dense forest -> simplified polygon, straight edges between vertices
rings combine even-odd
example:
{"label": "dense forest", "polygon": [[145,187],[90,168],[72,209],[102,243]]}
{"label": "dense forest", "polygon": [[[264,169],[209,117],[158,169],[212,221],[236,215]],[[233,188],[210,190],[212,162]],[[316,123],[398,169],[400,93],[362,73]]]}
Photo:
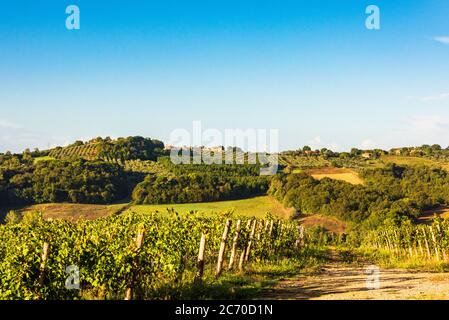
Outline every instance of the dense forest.
{"label": "dense forest", "polygon": [[0,166],[0,204],[5,205],[30,204],[34,203],[57,202],[90,203],[108,203],[123,198],[126,194],[126,177],[123,170],[117,165],[99,161],[91,162],[80,160],[71,162],[65,161],[43,161],[33,164],[20,162],[16,157]]}
{"label": "dense forest", "polygon": [[143,182],[137,185],[133,192],[132,199],[139,204],[153,204],[176,203],[201,202],[224,200],[244,198],[252,196],[266,193],[269,181],[266,177],[250,176],[231,176],[206,173],[197,173],[183,174],[178,176],[172,177],[148,175]]}
{"label": "dense forest", "polygon": [[260,166],[248,164],[240,165],[235,164],[223,165],[214,164],[210,165],[194,164],[186,164],[174,165],[169,158],[160,158],[158,163],[162,165],[169,170],[169,174],[160,171],[147,175],[144,181],[137,185],[132,194],[132,199],[139,204],[154,204],[200,202],[225,200],[245,198],[266,193],[269,186],[269,178],[259,175]]}

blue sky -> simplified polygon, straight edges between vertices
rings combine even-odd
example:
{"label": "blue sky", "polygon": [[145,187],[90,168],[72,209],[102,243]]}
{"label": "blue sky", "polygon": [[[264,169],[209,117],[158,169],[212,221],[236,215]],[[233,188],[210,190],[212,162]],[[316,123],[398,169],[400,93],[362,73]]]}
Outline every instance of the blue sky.
{"label": "blue sky", "polygon": [[[305,144],[342,150],[355,146],[368,148],[439,143],[445,147],[449,145],[449,0],[346,1],[239,1],[231,0],[187,1],[98,1],[94,0],[52,1],[2,0],[0,12],[0,151],[20,151],[27,147],[45,148],[95,136],[118,136],[141,135],[167,140],[172,130],[179,128],[191,129],[193,120],[201,120],[203,128],[279,129],[280,149],[295,149]],[[71,4],[79,5],[81,15],[81,30],[65,29],[65,8]],[[381,15],[381,30],[365,29],[365,8],[371,4],[378,5]]]}

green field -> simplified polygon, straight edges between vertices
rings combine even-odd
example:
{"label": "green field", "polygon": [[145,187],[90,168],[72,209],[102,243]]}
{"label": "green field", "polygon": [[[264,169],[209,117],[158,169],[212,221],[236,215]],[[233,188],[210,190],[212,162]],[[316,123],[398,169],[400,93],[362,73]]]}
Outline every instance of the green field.
{"label": "green field", "polygon": [[268,212],[282,218],[289,218],[293,213],[293,209],[287,209],[280,203],[270,196],[260,196],[247,199],[226,201],[199,203],[177,204],[151,205],[134,205],[126,203],[109,205],[76,204],[66,203],[54,203],[34,205],[12,208],[0,208],[0,224],[8,211],[12,209],[21,214],[38,211],[42,213],[45,218],[73,220],[92,220],[103,217],[128,211],[140,213],[148,213],[158,211],[161,213],[166,213],[168,209],[173,208],[176,212],[183,213],[188,213],[191,211],[197,211],[206,215],[211,215],[215,213],[222,213],[232,211],[236,214],[249,216],[262,217]]}
{"label": "green field", "polygon": [[269,196],[261,196],[252,198],[240,200],[198,203],[161,205],[134,205],[129,210],[140,213],[141,212],[155,212],[153,211],[165,212],[172,207],[176,212],[187,213],[191,211],[197,211],[202,213],[209,214],[220,212],[232,211],[236,214],[259,217],[263,217],[268,212],[280,217],[287,218],[293,213],[293,209],[286,209],[283,205],[273,198]]}
{"label": "green field", "polygon": [[449,171],[449,164],[433,160],[420,157],[404,156],[394,156],[388,155],[390,156],[383,156],[381,157],[381,161],[385,163],[394,163],[400,165],[416,165],[437,166],[441,167],[444,169]]}
{"label": "green field", "polygon": [[44,156],[40,157],[34,158],[34,163],[39,163],[37,162],[43,161],[56,160],[56,158],[48,156]]}

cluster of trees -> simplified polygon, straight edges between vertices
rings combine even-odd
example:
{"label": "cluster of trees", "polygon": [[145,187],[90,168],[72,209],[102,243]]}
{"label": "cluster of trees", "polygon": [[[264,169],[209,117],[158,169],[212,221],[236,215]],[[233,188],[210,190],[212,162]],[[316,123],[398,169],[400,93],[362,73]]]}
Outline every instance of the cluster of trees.
{"label": "cluster of trees", "polygon": [[376,158],[380,157],[382,155],[388,154],[388,152],[381,149],[365,150],[360,149],[356,148],[352,148],[349,152],[336,152],[331,150],[327,148],[323,148],[314,150],[309,146],[305,146],[295,151],[287,151],[282,153],[285,154],[299,156],[322,156],[326,159],[333,158],[343,158],[341,159],[350,158],[356,158],[360,157],[365,153],[369,153],[371,157]]}
{"label": "cluster of trees", "polygon": [[437,206],[449,204],[449,174],[442,169],[432,168],[423,166],[419,167],[398,166],[393,164],[381,169],[368,169],[363,172],[362,176],[366,182],[365,185],[352,185],[346,182],[328,179],[316,180],[306,174],[277,175],[271,182],[269,192],[288,206],[292,206],[301,213],[319,213],[336,216],[341,219],[358,223],[362,222],[371,227],[376,227],[387,219],[417,218],[424,210]]}
{"label": "cluster of trees", "polygon": [[[194,172],[188,173],[178,174],[174,176],[170,176],[151,174],[146,177],[144,181],[138,184],[134,189],[132,195],[132,199],[139,204],[189,203],[190,202],[200,202],[237,199],[266,193],[269,182],[268,178],[257,176],[244,176],[220,174],[215,174],[208,172]],[[203,168],[208,166],[202,166]]]}
{"label": "cluster of trees", "polygon": [[285,151],[280,154],[280,163],[291,168],[300,168],[304,169],[309,168],[318,168],[328,166],[336,167],[359,168],[365,167],[383,155],[387,155],[388,152],[380,149],[366,150],[362,150],[357,148],[353,148],[348,152],[335,152],[329,149],[325,148],[318,150],[311,150],[310,147],[306,146],[295,151]]}
{"label": "cluster of trees", "polygon": [[287,151],[282,153],[283,155],[290,156],[308,156],[321,157],[332,160],[339,159],[343,160],[348,159],[352,159],[363,158],[363,154],[369,154],[369,158],[375,159],[387,154],[393,155],[423,157],[444,160],[449,160],[449,147],[443,148],[437,144],[431,145],[424,145],[417,147],[412,147],[394,148],[389,151],[381,150],[383,149],[362,150],[357,148],[353,148],[348,152],[335,152],[329,149],[325,148],[313,150],[311,147],[307,146],[294,151]]}
{"label": "cluster of trees", "polygon": [[164,146],[163,142],[154,139],[137,136],[132,136],[134,137],[122,138],[115,140],[106,139],[98,140],[99,146],[99,152],[98,157],[102,159],[118,159],[123,162],[127,160],[157,160],[158,156],[164,155]]}
{"label": "cluster of trees", "polygon": [[443,149],[438,143],[433,145],[423,145],[419,147],[407,147],[391,149],[390,153],[394,155],[408,156],[423,157],[446,161],[449,160],[449,147]]}
{"label": "cluster of trees", "polygon": [[259,176],[261,166],[257,164],[211,164],[207,165],[201,164],[180,164],[176,165],[171,162],[170,158],[166,157],[161,157],[157,162],[163,165],[172,172],[177,175],[180,175],[192,173],[204,173],[217,175],[230,176]]}
{"label": "cluster of trees", "polygon": [[[65,147],[57,147],[45,152],[51,157],[63,160],[74,160],[78,159],[97,160],[104,160],[117,163],[123,163],[128,160],[155,160],[160,156],[166,154],[163,142],[154,139],[137,136],[133,136],[125,138],[119,138],[114,140],[109,137],[103,138],[99,137],[86,142],[81,141],[77,141]],[[43,154],[41,152],[36,154]]]}
{"label": "cluster of trees", "polygon": [[63,161],[40,161],[36,163],[24,161],[14,157],[0,164],[0,204],[9,205],[54,202],[91,203],[108,203],[126,196],[127,179],[123,169],[116,165],[99,161],[90,162],[81,160],[71,162]]}

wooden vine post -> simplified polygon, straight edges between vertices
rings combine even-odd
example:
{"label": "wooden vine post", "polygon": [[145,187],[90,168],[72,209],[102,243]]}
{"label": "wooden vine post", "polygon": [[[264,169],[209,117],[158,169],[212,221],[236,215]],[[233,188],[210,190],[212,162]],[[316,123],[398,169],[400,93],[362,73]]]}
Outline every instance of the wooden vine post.
{"label": "wooden vine post", "polygon": [[268,231],[269,226],[269,222],[270,221],[266,220],[264,222],[264,229],[263,234],[266,235]]}
{"label": "wooden vine post", "polygon": [[257,223],[257,237],[256,235],[257,241],[260,241],[261,240],[262,232],[264,228],[264,221],[262,220]]}
{"label": "wooden vine post", "polygon": [[432,225],[430,228],[430,231],[432,239],[434,246],[435,253],[436,255],[437,261],[440,261],[440,256],[437,243],[434,232],[433,231]]}
{"label": "wooden vine post", "polygon": [[197,273],[195,277],[196,282],[201,280],[204,273],[205,256],[206,242],[206,234],[202,233],[201,237],[199,250],[197,264]]}
{"label": "wooden vine post", "polygon": [[283,228],[284,225],[283,225],[281,220],[279,220],[278,223],[278,233],[277,235],[279,240],[282,236]]}
{"label": "wooden vine post", "polygon": [[228,270],[231,270],[235,262],[236,253],[237,249],[240,232],[240,229],[241,221],[239,218],[236,223],[235,232],[232,245],[229,263],[228,268]]}
{"label": "wooden vine post", "polygon": [[[134,264],[132,272],[132,276],[129,282],[125,291],[125,300],[132,300],[134,295],[134,287],[136,280],[137,276],[137,272],[136,267]],[[138,251],[140,250],[143,244],[144,240],[144,230],[140,230],[137,235],[136,242],[136,246],[135,250]],[[135,265],[137,261],[135,259],[134,263]]]}
{"label": "wooden vine post", "polygon": [[[46,266],[47,261],[49,253],[49,248],[50,246],[48,242],[44,242],[43,244],[43,248],[41,258],[41,262],[39,270],[39,276],[38,281],[39,285],[39,289],[42,289],[44,285]],[[42,297],[41,293],[38,294],[39,299],[43,298]]]}
{"label": "wooden vine post", "polygon": [[429,244],[427,239],[427,235],[425,229],[426,228],[422,228],[422,231],[424,238],[426,248],[427,256],[430,261],[431,258],[431,254]]}
{"label": "wooden vine post", "polygon": [[255,232],[257,223],[257,222],[256,218],[253,222],[252,227],[247,245],[245,252],[244,262],[245,261],[246,263],[249,259],[251,248]]}
{"label": "wooden vine post", "polygon": [[390,243],[389,237],[387,232],[385,232],[387,231],[383,232],[384,237],[386,246],[388,250],[392,251],[393,249]]}
{"label": "wooden vine post", "polygon": [[[240,256],[238,268],[241,272],[243,270],[243,266],[245,261],[246,251],[247,246],[245,246],[242,251]],[[248,220],[246,227],[246,230],[249,230],[250,226],[251,227],[252,219]]]}
{"label": "wooden vine post", "polygon": [[223,260],[226,247],[226,243],[230,226],[232,222],[228,219],[225,224],[225,225],[222,237],[219,251],[217,264],[215,276],[219,277],[222,271],[223,264]]}
{"label": "wooden vine post", "polygon": [[272,220],[271,219],[270,223],[268,235],[268,236],[271,240],[271,237],[273,229],[274,221]]}
{"label": "wooden vine post", "polygon": [[299,247],[297,248],[304,246],[304,227],[300,225],[297,226],[298,230],[298,239],[296,241],[296,247]]}
{"label": "wooden vine post", "polygon": [[[447,259],[446,252],[444,248],[440,247],[440,249],[442,256],[443,261],[447,261]],[[441,235],[441,228],[439,224],[437,224],[436,227],[439,234]],[[439,240],[438,243],[440,243]]]}
{"label": "wooden vine post", "polygon": [[424,255],[424,251],[423,250],[421,241],[419,237],[417,239],[419,251],[420,255],[422,256]]}

